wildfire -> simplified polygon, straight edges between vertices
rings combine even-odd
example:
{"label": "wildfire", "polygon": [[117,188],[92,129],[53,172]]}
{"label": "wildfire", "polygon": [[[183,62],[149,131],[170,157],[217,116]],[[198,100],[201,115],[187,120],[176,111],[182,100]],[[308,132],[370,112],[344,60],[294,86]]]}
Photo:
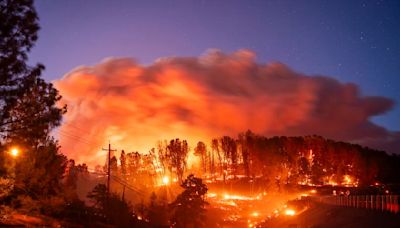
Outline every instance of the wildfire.
{"label": "wildfire", "polygon": [[296,214],[295,210],[291,209],[290,210],[289,208],[285,210],[284,213],[285,215],[290,216],[294,216]]}
{"label": "wildfire", "polygon": [[216,193],[210,192],[206,194],[208,195],[207,196],[210,198],[214,198],[218,195]]}
{"label": "wildfire", "polygon": [[359,181],[355,180],[355,178],[349,175],[345,175],[344,174],[343,179],[342,185],[347,186],[352,186],[356,187],[358,186],[358,182]]}
{"label": "wildfire", "polygon": [[254,198],[252,197],[242,196],[238,195],[234,195],[224,194],[224,199],[227,200],[254,200]]}
{"label": "wildfire", "polygon": [[333,181],[330,181],[329,180],[328,185],[337,186],[338,185],[337,182]]}
{"label": "wildfire", "polygon": [[164,185],[168,185],[170,181],[168,176],[164,176],[162,179],[163,186]]}

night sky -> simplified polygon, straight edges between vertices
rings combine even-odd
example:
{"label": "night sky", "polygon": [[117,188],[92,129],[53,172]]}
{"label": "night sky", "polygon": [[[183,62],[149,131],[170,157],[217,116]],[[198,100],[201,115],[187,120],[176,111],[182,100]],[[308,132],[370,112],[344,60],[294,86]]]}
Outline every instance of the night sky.
{"label": "night sky", "polygon": [[[133,57],[143,64],[150,64],[160,57],[171,56],[198,56],[211,48],[216,48],[226,52],[232,52],[243,48],[253,50],[257,55],[257,61],[262,63],[276,61],[286,64],[296,71],[306,74],[331,76],[343,82],[352,82],[360,86],[363,94],[386,96],[399,103],[400,99],[399,75],[400,71],[400,1],[338,1],[190,1],[186,0],[178,1],[112,1],[92,0],[88,1],[74,0],[63,1],[41,0],[35,3],[40,19],[41,30],[38,41],[30,56],[31,63],[41,62],[47,67],[43,77],[49,80],[61,78],[64,74],[81,65],[93,65],[108,57]],[[397,104],[394,109],[385,115],[374,118],[375,122],[392,130],[400,131],[399,108]]]}

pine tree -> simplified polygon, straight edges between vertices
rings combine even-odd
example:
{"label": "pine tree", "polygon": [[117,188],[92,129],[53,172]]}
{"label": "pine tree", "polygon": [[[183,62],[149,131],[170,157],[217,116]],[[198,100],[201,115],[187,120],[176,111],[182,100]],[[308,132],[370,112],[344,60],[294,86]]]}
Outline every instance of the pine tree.
{"label": "pine tree", "polygon": [[194,177],[194,175],[189,175],[185,181],[181,185],[185,190],[181,194],[177,196],[176,200],[170,205],[173,210],[173,215],[171,221],[171,225],[177,227],[200,227],[204,225],[205,215],[205,207],[208,203],[204,199],[206,193],[208,189],[206,185],[202,183],[202,179]]}
{"label": "pine tree", "polygon": [[[15,161],[15,192],[27,194],[34,198],[49,194],[56,194],[60,189],[66,161],[65,157],[59,153],[59,147],[56,140],[50,137],[51,130],[60,125],[62,117],[67,108],[57,108],[57,103],[61,97],[51,83],[47,83],[40,76],[44,66],[40,64],[32,67],[27,65],[28,54],[37,39],[37,35],[39,28],[37,14],[33,6],[33,0],[2,0],[0,4],[0,121],[0,132],[1,136],[0,145],[0,162],[10,159],[5,152],[9,147],[16,145],[20,148],[21,154]],[[0,175],[9,175],[10,171],[0,164]]]}

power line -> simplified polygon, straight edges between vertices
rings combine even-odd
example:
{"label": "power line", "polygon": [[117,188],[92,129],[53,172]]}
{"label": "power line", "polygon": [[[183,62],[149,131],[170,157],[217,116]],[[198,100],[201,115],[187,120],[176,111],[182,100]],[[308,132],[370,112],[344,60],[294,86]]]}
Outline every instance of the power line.
{"label": "power line", "polygon": [[81,138],[77,136],[70,135],[66,133],[62,132],[60,132],[60,136],[61,135],[63,136],[74,140],[87,145],[91,145],[95,146],[94,142],[94,140],[92,144],[91,142],[84,140],[86,139]]}
{"label": "power line", "polygon": [[120,179],[120,178],[116,176],[112,176],[113,180],[117,182],[127,188],[142,196],[144,196],[144,193],[140,190],[133,186]]}
{"label": "power line", "polygon": [[75,125],[71,123],[65,123],[64,126],[68,126],[76,129],[80,131],[81,132],[92,133],[90,132],[86,129],[85,129],[78,127]]}
{"label": "power line", "polygon": [[[142,196],[144,196],[144,195],[143,191],[142,191],[123,180],[119,177],[115,175],[111,175],[111,177],[113,180],[138,194]],[[104,176],[108,175],[106,173],[102,173],[94,171],[92,171],[88,169],[89,174],[92,174]],[[78,170],[78,172],[85,172],[82,170]]]}
{"label": "power line", "polygon": [[85,142],[88,143],[94,142],[94,140],[90,139],[86,139],[80,135],[76,135],[70,132],[65,131],[60,129],[58,129],[59,133],[67,137],[74,138]]}

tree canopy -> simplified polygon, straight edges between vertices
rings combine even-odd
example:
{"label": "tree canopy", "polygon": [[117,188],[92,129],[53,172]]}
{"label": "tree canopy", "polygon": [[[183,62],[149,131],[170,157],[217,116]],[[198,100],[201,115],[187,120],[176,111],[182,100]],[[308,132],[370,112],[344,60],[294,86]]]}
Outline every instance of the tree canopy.
{"label": "tree canopy", "polygon": [[[29,52],[38,38],[37,34],[39,30],[38,17],[32,0],[5,0],[0,2],[0,124],[0,151],[0,175],[5,176],[15,175],[15,191],[28,193],[33,197],[39,197],[46,194],[55,194],[59,190],[67,158],[59,153],[59,147],[57,141],[50,136],[51,130],[60,125],[63,115],[66,111],[66,107],[59,108],[57,104],[61,97],[53,85],[40,77],[44,67],[41,63],[31,67],[27,64]],[[11,158],[7,152],[13,146],[19,147],[20,155],[16,158]]]}
{"label": "tree canopy", "polygon": [[206,185],[202,183],[202,179],[194,177],[194,175],[189,175],[185,181],[180,185],[184,190],[181,194],[177,196],[176,200],[171,204],[171,208],[173,209],[173,213],[171,225],[177,227],[201,227],[205,219],[205,207],[208,203],[205,201],[204,197],[208,189]]}

